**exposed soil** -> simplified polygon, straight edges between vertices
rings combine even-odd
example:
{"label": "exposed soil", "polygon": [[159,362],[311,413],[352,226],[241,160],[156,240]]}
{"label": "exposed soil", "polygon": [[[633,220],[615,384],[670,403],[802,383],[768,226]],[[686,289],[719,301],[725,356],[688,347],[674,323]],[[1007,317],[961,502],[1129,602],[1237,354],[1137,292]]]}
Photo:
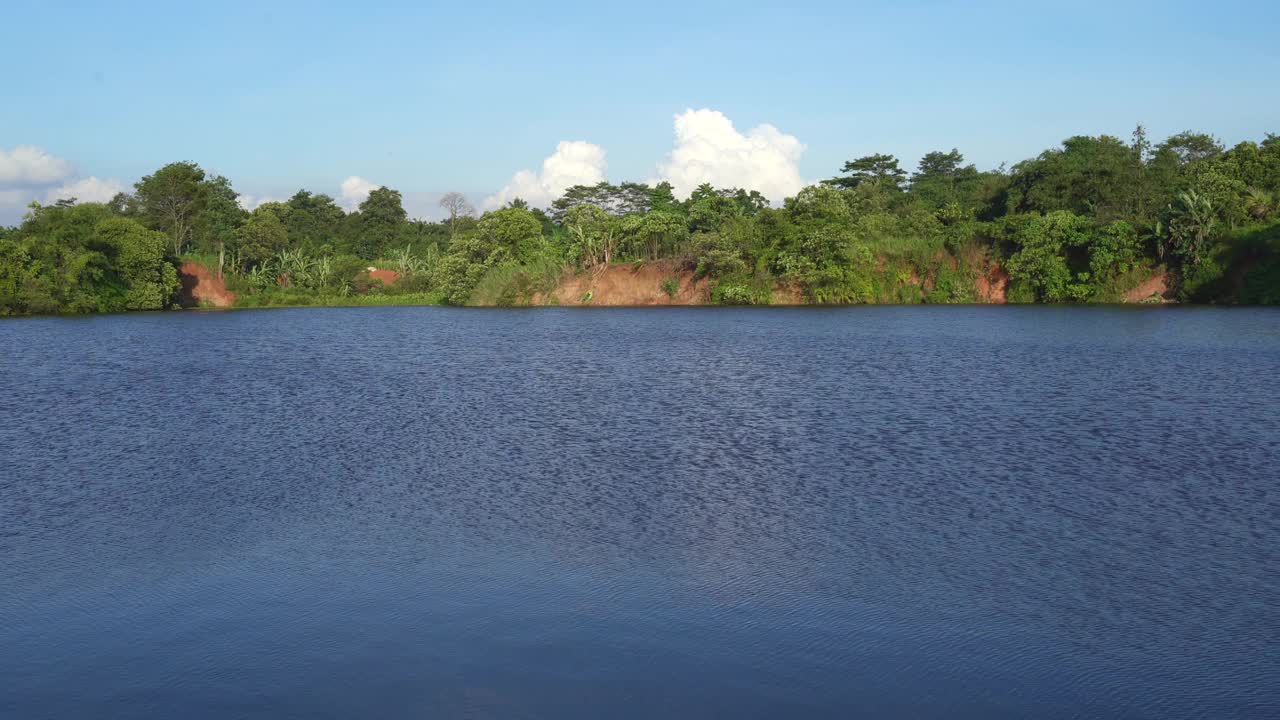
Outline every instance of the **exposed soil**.
{"label": "exposed soil", "polygon": [[384,286],[389,286],[395,283],[400,275],[395,270],[384,269],[372,269],[368,271],[369,278],[382,281]]}
{"label": "exposed soil", "polygon": [[979,302],[993,304],[1005,304],[1007,300],[1007,289],[1010,278],[1006,270],[997,263],[993,263],[984,275],[979,275],[975,282],[977,295]]}
{"label": "exposed soil", "polygon": [[1172,294],[1167,270],[1161,269],[1159,272],[1133,289],[1124,294],[1125,303],[1165,302],[1170,301]]}
{"label": "exposed soil", "polygon": [[230,307],[236,300],[235,294],[227,290],[222,279],[203,265],[193,262],[184,262],[178,271],[181,284],[179,303],[182,307]]}
{"label": "exposed soil", "polygon": [[[677,269],[672,262],[658,261],[639,264],[622,264],[596,268],[573,275],[568,273],[552,293],[557,302],[563,305],[624,306],[669,305],[703,305],[709,300],[709,282],[705,279],[695,280],[691,271]],[[678,286],[674,296],[668,295],[662,284],[669,279],[676,279]],[[540,305],[547,299],[536,295],[533,302]],[[586,294],[590,292],[590,299],[584,302]]]}

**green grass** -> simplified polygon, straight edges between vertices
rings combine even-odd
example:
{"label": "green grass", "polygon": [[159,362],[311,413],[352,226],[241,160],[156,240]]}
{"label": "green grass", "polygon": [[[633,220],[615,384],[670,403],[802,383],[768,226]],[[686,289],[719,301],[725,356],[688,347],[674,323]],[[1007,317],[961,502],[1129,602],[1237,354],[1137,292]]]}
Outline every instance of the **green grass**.
{"label": "green grass", "polygon": [[234,308],[302,307],[330,307],[443,305],[443,296],[437,292],[427,292],[396,294],[379,293],[342,295],[335,293],[318,293],[301,290],[282,289],[247,293],[237,297]]}
{"label": "green grass", "polygon": [[552,291],[562,276],[563,267],[559,261],[551,258],[537,258],[523,264],[505,264],[494,267],[485,273],[471,294],[466,304],[476,306],[508,306],[532,304],[535,295],[540,294],[546,295]]}

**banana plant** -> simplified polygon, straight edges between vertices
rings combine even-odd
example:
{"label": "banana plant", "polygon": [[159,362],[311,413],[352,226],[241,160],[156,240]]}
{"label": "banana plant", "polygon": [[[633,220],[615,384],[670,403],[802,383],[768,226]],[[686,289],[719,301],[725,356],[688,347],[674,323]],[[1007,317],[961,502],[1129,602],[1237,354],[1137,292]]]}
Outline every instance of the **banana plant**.
{"label": "banana plant", "polygon": [[1169,223],[1157,225],[1157,232],[1163,230],[1172,251],[1181,257],[1183,261],[1196,266],[1203,258],[1207,243],[1219,221],[1211,199],[1193,190],[1189,190],[1178,195],[1178,202],[1168,206]]}

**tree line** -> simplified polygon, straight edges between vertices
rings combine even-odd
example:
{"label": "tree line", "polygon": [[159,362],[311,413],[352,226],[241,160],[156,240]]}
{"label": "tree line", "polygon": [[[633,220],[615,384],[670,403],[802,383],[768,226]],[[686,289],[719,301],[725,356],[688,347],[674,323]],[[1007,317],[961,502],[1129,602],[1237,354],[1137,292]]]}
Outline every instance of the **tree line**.
{"label": "tree line", "polygon": [[[301,190],[287,200],[242,209],[230,181],[187,161],[167,164],[106,204],[65,202],[32,205],[20,227],[0,229],[0,314],[111,312],[171,308],[178,298],[177,262],[195,257],[224,277],[248,304],[323,304],[372,295],[454,304],[521,304],[546,293],[567,269],[582,272],[617,263],[659,262],[708,280],[713,301],[726,304],[768,304],[776,288],[786,285],[812,303],[917,302],[973,302],[977,277],[998,267],[1008,275],[1008,300],[1018,302],[1105,302],[1117,300],[1158,269],[1165,273],[1182,301],[1280,303],[1280,136],[1225,147],[1209,134],[1185,131],[1154,144],[1140,125],[1128,140],[1107,136],[1077,136],[1013,166],[980,171],[956,149],[929,152],[910,173],[893,154],[874,154],[847,161],[832,178],[804,189],[775,208],[756,191],[702,185],[681,201],[668,183],[573,186],[544,210],[518,200],[479,215],[458,192],[440,200],[447,217],[437,222],[409,219],[398,190],[374,189],[355,211],[347,212],[328,195]],[[396,270],[400,278],[387,288],[362,271],[372,265]]]}

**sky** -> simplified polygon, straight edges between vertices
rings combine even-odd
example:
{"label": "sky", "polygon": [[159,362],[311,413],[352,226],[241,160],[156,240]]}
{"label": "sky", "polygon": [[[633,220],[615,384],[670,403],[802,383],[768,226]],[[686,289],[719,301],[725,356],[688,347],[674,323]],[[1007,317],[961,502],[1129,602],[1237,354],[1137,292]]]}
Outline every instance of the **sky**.
{"label": "sky", "polygon": [[190,160],[231,179],[246,208],[305,189],[330,194],[350,208],[380,184],[401,190],[411,216],[437,219],[440,194],[460,190],[484,209],[518,196],[542,205],[576,182],[670,180],[682,194],[701,182],[759,190],[775,201],[836,172],[845,160],[876,152],[893,153],[910,169],[928,151],[956,147],[982,169],[1027,159],[1073,135],[1106,133],[1126,138],[1140,121],[1157,140],[1188,128],[1210,132],[1229,145],[1280,130],[1280,3],[1258,1],[1182,2],[795,2],[784,4],[649,0],[643,3],[417,2],[45,2],[7,5],[0,62],[8,71],[0,90],[0,225],[17,223],[30,200],[103,200],[169,161]]}

